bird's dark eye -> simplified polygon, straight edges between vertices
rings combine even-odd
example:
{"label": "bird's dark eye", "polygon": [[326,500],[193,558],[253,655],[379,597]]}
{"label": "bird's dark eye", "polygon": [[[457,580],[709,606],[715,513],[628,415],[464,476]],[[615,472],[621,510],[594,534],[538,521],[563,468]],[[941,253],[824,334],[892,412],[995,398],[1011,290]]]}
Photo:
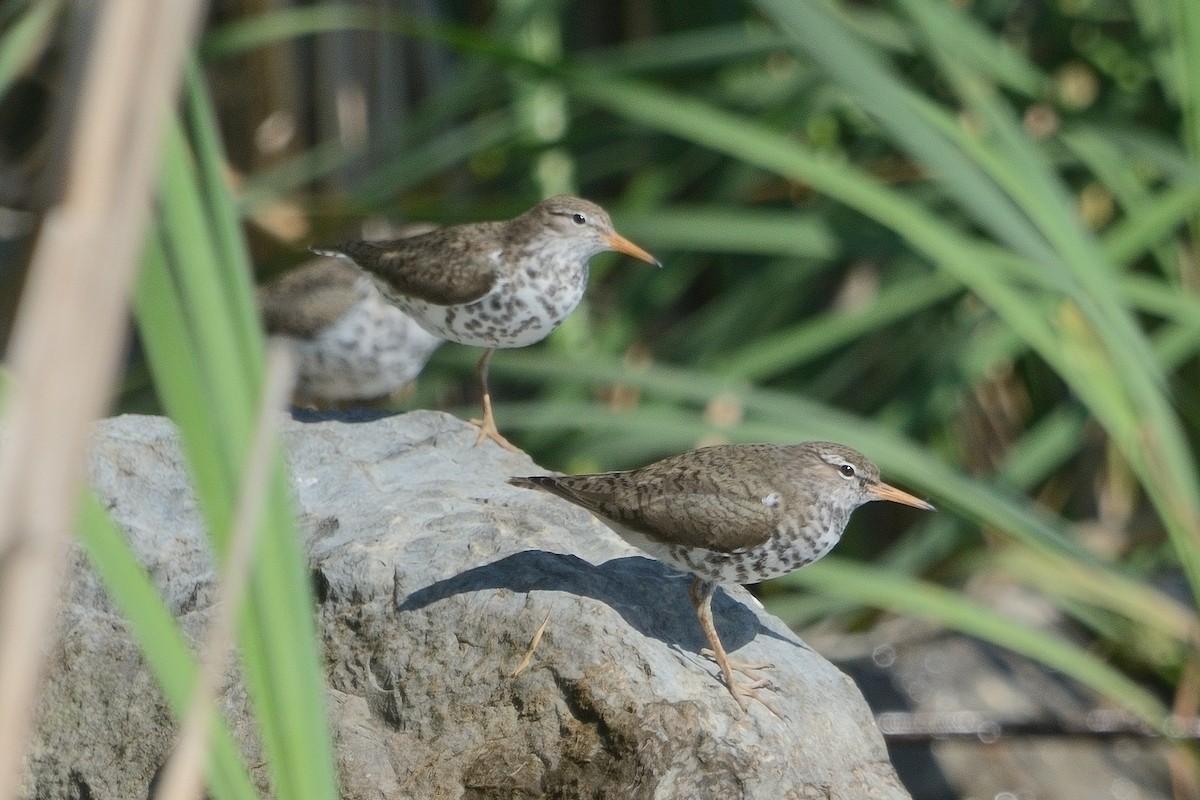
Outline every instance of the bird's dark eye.
{"label": "bird's dark eye", "polygon": [[855,468],[850,464],[844,463],[839,467],[839,471],[845,478],[851,478],[855,476],[856,472]]}
{"label": "bird's dark eye", "polygon": [[587,220],[584,214],[576,213],[572,215],[572,221],[577,225],[582,226],[586,224]]}

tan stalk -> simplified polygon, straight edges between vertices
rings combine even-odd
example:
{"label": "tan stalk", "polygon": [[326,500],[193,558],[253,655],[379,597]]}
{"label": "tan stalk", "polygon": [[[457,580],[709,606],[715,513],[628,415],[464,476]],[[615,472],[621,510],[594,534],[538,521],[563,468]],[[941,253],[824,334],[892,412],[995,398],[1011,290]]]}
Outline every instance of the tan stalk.
{"label": "tan stalk", "polygon": [[202,5],[196,0],[110,0],[97,6],[93,39],[74,117],[62,200],[45,217],[32,258],[28,282],[16,318],[10,347],[11,387],[0,454],[0,800],[15,796],[20,765],[63,574],[64,557],[78,510],[86,444],[91,424],[104,412],[112,394],[122,348],[130,292],[150,206],[164,122],[174,100],[187,47]]}

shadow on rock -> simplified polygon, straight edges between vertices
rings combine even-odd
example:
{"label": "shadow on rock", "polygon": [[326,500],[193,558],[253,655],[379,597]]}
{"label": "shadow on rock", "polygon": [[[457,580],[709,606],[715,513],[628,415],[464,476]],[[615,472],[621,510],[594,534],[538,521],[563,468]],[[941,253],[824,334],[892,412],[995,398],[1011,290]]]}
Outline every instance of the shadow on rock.
{"label": "shadow on rock", "polygon": [[[677,572],[650,558],[634,556],[613,559],[600,565],[594,565],[576,556],[529,549],[476,567],[408,593],[403,592],[401,577],[397,575],[397,612],[415,611],[452,596],[474,591],[504,589],[517,593],[537,591],[558,591],[591,598],[605,604],[621,615],[627,624],[644,635],[691,652],[696,652],[708,646],[687,592],[692,577]],[[754,612],[721,588],[713,598],[714,620],[722,641],[728,651],[733,652],[762,634],[804,649],[804,643],[763,627]]]}

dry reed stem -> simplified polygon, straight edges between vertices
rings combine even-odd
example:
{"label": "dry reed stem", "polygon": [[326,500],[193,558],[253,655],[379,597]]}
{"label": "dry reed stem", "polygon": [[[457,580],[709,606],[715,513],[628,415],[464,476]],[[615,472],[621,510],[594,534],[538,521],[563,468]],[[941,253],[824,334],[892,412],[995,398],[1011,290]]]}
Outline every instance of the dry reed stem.
{"label": "dry reed stem", "polygon": [[287,403],[295,384],[296,366],[291,351],[282,343],[273,343],[268,352],[267,373],[254,436],[247,459],[232,527],[229,551],[205,640],[199,677],[173,753],[165,768],[154,800],[194,800],[201,797],[208,739],[217,685],[228,663],[235,640],[237,615],[250,573],[270,480],[277,429],[277,416]]}
{"label": "dry reed stem", "polygon": [[0,455],[0,800],[15,795],[24,744],[32,713],[62,577],[64,558],[76,517],[87,439],[91,424],[104,412],[115,384],[132,283],[149,210],[165,120],[172,107],[190,35],[200,14],[198,0],[109,0],[99,6],[86,69],[77,100],[62,201],[46,215],[33,255],[28,282],[15,323],[10,347],[11,387]]}
{"label": "dry reed stem", "polygon": [[548,611],[544,620],[536,631],[524,656],[509,676],[514,678],[520,675],[529,665],[541,641],[551,616],[551,612]]}

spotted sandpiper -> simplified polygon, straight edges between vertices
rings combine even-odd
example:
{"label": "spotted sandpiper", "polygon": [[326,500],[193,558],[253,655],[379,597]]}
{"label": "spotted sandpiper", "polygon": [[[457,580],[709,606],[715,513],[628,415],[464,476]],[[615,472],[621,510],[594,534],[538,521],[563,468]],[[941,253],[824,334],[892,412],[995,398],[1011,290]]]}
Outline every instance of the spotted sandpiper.
{"label": "spotted sandpiper", "polygon": [[399,240],[374,242],[357,241],[330,248],[313,248],[315,253],[347,259],[372,277],[383,296],[436,336],[458,343],[486,348],[477,366],[483,410],[478,442],[490,438],[509,449],[516,450],[496,429],[487,382],[489,362],[496,349],[522,347],[538,342],[555,329],[578,304],[586,287],[589,258],[608,249],[621,252],[657,266],[662,265],[645,250],[615,232],[609,215],[598,205],[576,197],[556,196],[541,202],[522,215],[507,221],[465,224]]}
{"label": "spotted sandpiper", "polygon": [[285,339],[292,348],[297,360],[297,382],[293,399],[297,404],[317,407],[340,406],[388,397],[415,379],[442,341],[382,297],[370,279],[353,266],[332,258],[318,258],[291,270],[258,289],[259,304],[267,334]]}
{"label": "spotted sandpiper", "polygon": [[[853,510],[871,500],[888,500],[932,511],[931,504],[881,481],[877,467],[857,451],[834,443],[809,442],[795,445],[752,444],[711,446],[673,456],[634,470],[587,475],[514,477],[508,481],[515,486],[545,490],[592,512],[629,543],[660,560],[694,575],[690,597],[729,692],[745,711],[749,697],[761,700],[754,691],[767,684],[754,668],[731,661],[721,643],[712,618],[711,599],[718,583],[754,583],[783,575],[825,556],[839,540]],[[747,687],[734,680],[734,669],[756,681]]]}

